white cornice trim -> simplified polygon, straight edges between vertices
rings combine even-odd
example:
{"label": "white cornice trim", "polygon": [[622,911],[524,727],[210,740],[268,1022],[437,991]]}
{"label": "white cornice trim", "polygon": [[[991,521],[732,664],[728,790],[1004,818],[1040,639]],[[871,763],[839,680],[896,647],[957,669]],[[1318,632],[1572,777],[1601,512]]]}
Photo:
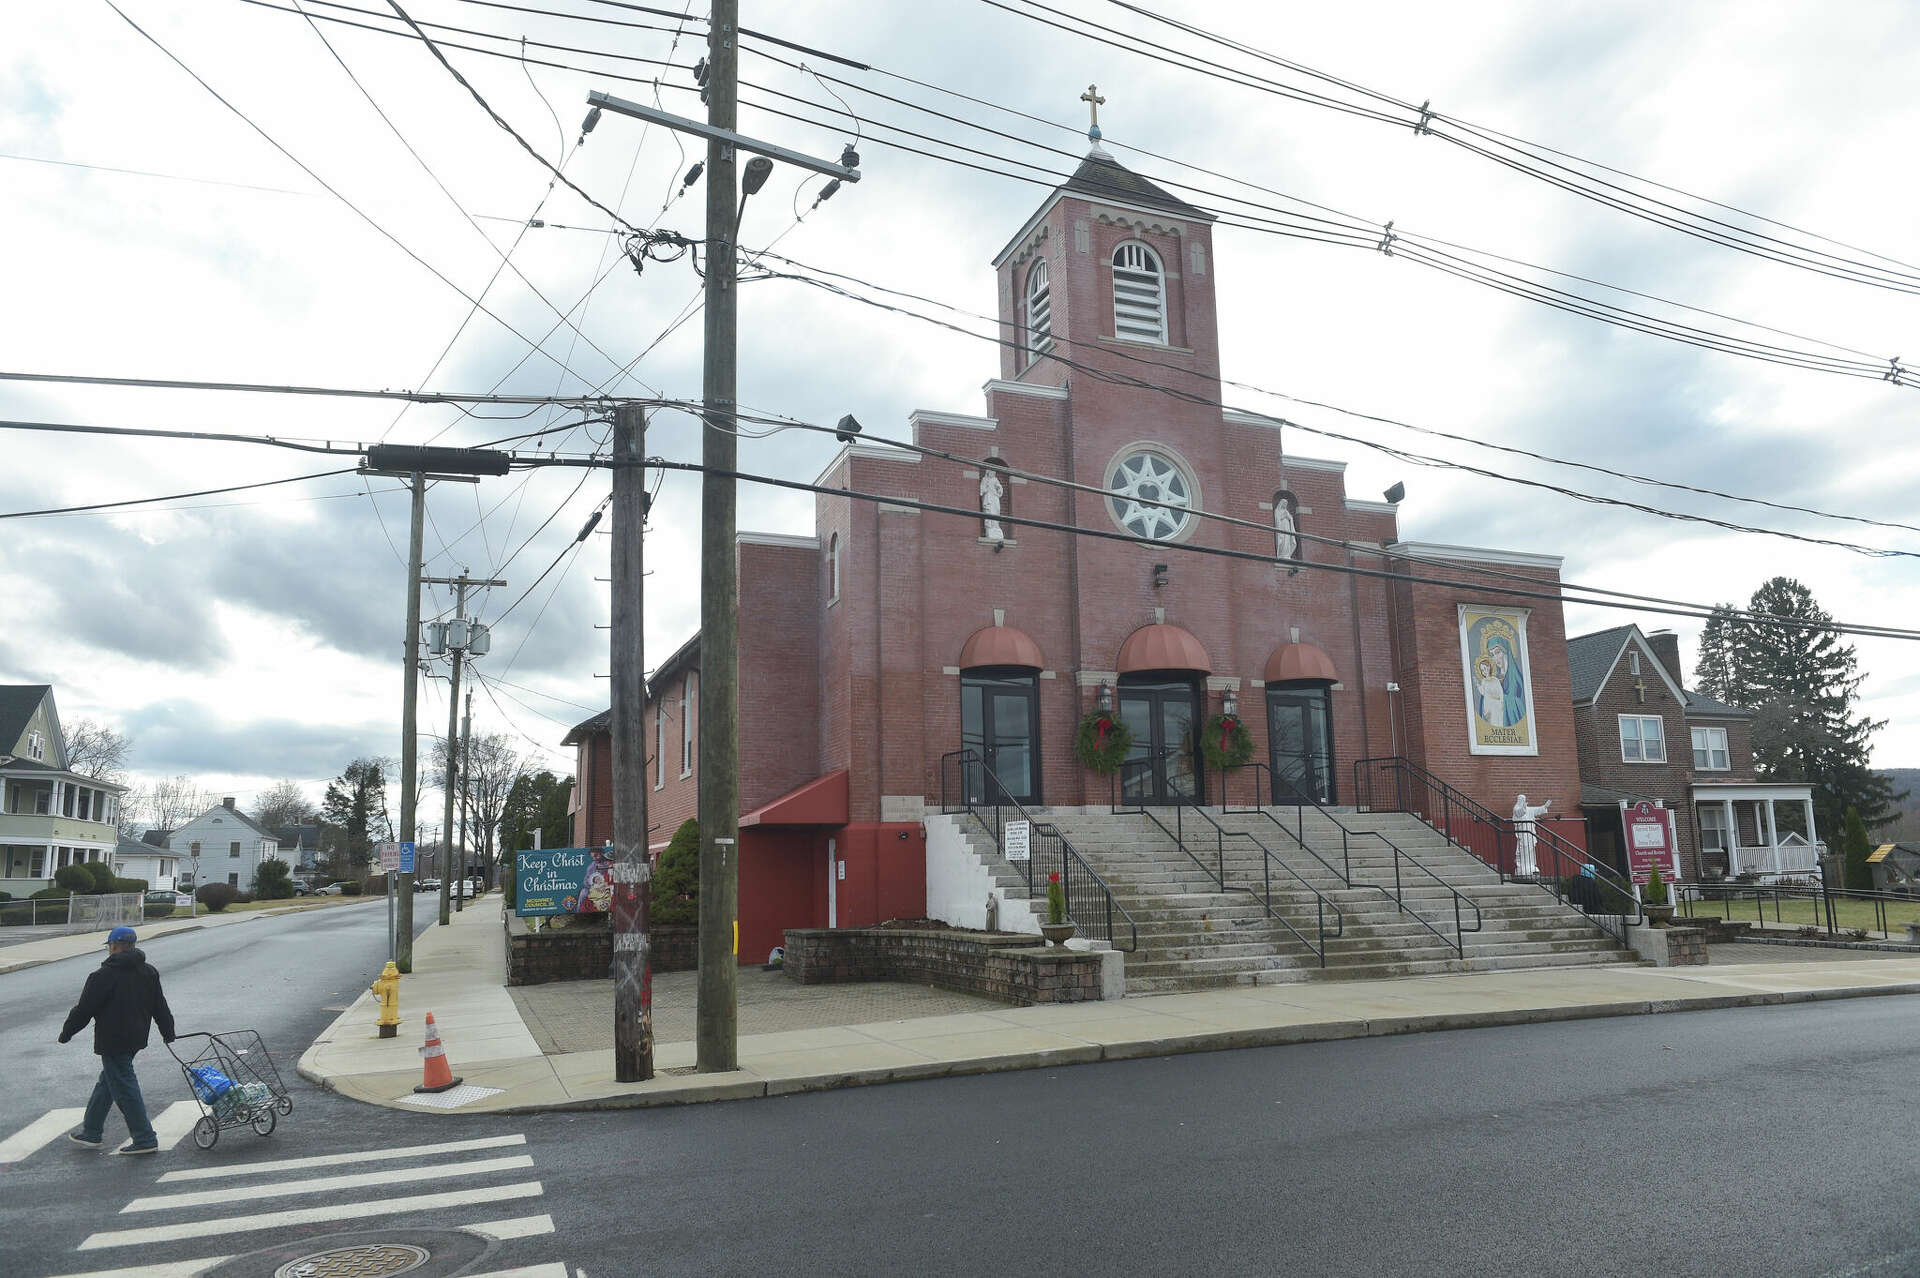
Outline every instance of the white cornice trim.
{"label": "white cornice trim", "polygon": [[1096,216],[1103,210],[1121,210],[1157,220],[1174,227],[1184,238],[1192,224],[1209,225],[1215,220],[1204,213],[1197,217],[1175,214],[1168,210],[1129,203],[1067,190],[1063,187],[1055,189],[992,260],[992,266],[996,271],[1025,245],[1034,230],[1062,199],[1073,198],[1087,204]]}
{"label": "white cornice trim", "polygon": [[1067,400],[1070,394],[1067,388],[1047,385],[1031,385],[1015,381],[995,378],[987,380],[982,387],[983,393],[990,394],[997,393],[1019,394],[1048,399]]}
{"label": "white cornice trim", "polygon": [[1321,471],[1342,475],[1349,465],[1345,461],[1294,456],[1287,456],[1282,459],[1285,466],[1294,468]]}
{"label": "white cornice trim", "polygon": [[852,450],[851,445],[843,444],[835,453],[830,461],[816,477],[813,484],[817,487],[825,486],[828,478],[850,455]]}
{"label": "white cornice trim", "polygon": [[1562,556],[1434,543],[1400,542],[1386,549],[1390,555],[1436,558],[1455,561],[1559,569],[1565,560]]}
{"label": "white cornice trim", "polygon": [[1345,508],[1352,512],[1383,514],[1397,514],[1398,506],[1392,503],[1354,499],[1345,499]]}
{"label": "white cornice trim", "polygon": [[902,450],[896,447],[877,444],[852,443],[842,445],[814,480],[814,486],[826,486],[828,477],[848,458],[857,458],[911,464],[918,464],[922,458],[921,454]]}
{"label": "white cornice trim", "polygon": [[740,531],[736,533],[736,544],[746,544],[788,548],[812,549],[816,550],[821,546],[818,537],[754,531]]}
{"label": "white cornice trim", "polygon": [[914,410],[909,417],[909,424],[917,431],[922,425],[939,426],[990,431],[998,429],[997,418],[975,416],[932,410]]}

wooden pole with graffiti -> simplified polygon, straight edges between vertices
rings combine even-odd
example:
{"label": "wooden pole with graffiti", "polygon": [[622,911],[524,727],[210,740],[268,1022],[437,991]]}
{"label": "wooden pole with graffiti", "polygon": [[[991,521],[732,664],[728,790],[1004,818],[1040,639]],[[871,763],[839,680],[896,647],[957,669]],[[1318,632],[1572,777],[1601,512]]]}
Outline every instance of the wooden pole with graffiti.
{"label": "wooden pole with graffiti", "polygon": [[653,1036],[651,1015],[650,892],[644,715],[643,588],[643,534],[646,512],[643,411],[625,404],[617,410],[613,442],[610,652],[614,863],[613,868],[612,938],[615,1005],[615,1079],[620,1082],[644,1081],[653,1077]]}

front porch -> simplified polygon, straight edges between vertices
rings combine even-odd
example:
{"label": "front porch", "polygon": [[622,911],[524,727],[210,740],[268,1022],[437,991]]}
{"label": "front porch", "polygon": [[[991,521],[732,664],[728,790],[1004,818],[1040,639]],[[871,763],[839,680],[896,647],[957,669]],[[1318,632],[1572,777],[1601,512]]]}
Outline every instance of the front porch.
{"label": "front porch", "polygon": [[0,890],[17,900],[54,885],[55,871],[63,866],[88,862],[111,862],[113,847],[99,845],[8,841],[0,844]]}
{"label": "front porch", "polygon": [[1700,877],[1703,881],[1726,880],[1769,882],[1818,876],[1825,845],[1818,839],[1810,785],[1783,783],[1696,783],[1691,787],[1700,836]]}

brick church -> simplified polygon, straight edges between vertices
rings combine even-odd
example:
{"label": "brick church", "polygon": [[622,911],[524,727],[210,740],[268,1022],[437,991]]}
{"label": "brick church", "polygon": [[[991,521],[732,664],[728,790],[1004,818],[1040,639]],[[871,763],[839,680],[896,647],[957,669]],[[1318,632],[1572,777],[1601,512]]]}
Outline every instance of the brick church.
{"label": "brick church", "polygon": [[[739,534],[741,958],[758,963],[790,927],[853,925],[926,912],[924,815],[985,781],[1028,807],[1272,801],[1297,793],[1328,804],[1350,803],[1363,760],[1400,757],[1502,815],[1521,793],[1571,819],[1559,832],[1584,845],[1567,642],[1560,603],[1508,592],[1557,593],[1560,559],[1548,554],[1401,542],[1398,504],[1349,495],[1342,462],[1285,454],[1279,422],[1222,408],[1211,217],[1121,166],[1097,142],[1075,174],[1041,203],[995,258],[1003,351],[980,414],[918,410],[909,422],[916,443],[974,461],[963,465],[860,441],[840,448],[817,483],[883,498],[818,497],[812,535]],[[656,851],[696,808],[699,636],[658,666],[647,688],[651,840]],[[577,726],[576,843],[596,846],[611,835],[609,738],[604,714]],[[1074,749],[1084,715],[1105,708],[1132,730],[1129,756],[1114,774],[1089,771]],[[1254,767],[1209,769],[1200,737],[1224,713],[1251,733]],[[1110,539],[1018,525],[1020,517],[1118,535]],[[920,511],[909,501],[975,509],[978,517]],[[1251,553],[1256,561],[1193,553],[1209,546]],[[1066,477],[1094,491],[1067,491],[1038,477]]]}

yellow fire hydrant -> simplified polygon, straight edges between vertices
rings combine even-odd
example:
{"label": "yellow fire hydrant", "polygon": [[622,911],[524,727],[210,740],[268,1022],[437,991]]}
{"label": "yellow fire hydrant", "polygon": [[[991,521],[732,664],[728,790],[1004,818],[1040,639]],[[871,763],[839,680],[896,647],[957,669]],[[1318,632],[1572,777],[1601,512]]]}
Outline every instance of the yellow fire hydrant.
{"label": "yellow fire hydrant", "polygon": [[380,1014],[377,1020],[379,1038],[396,1038],[399,1023],[398,1002],[400,974],[394,962],[389,961],[378,978],[371,985],[370,990],[380,1001]]}

